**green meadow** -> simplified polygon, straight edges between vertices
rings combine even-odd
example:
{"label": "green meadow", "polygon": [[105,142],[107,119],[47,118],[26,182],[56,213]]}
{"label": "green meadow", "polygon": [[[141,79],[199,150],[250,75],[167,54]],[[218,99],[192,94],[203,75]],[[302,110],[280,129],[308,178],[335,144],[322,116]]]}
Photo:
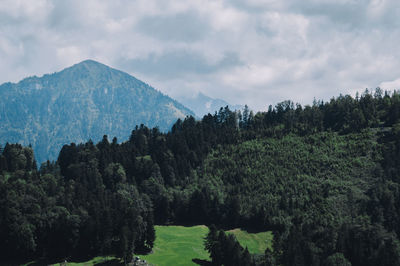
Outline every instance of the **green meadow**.
{"label": "green meadow", "polygon": [[66,263],[60,262],[56,263],[49,261],[42,261],[40,260],[27,263],[20,264],[21,263],[15,263],[16,265],[21,264],[19,265],[26,266],[35,266],[44,265],[65,266],[79,266],[100,265],[110,265],[108,266],[117,265],[123,265],[121,260],[116,258],[113,256],[106,256],[108,257],[102,256],[97,256],[88,261],[81,262],[77,262],[69,261]]}
{"label": "green meadow", "polygon": [[[140,257],[152,264],[160,266],[167,265],[199,265],[193,262],[193,259],[204,260],[210,261],[208,252],[204,250],[204,239],[208,232],[208,228],[202,224],[198,226],[187,227],[181,226],[155,226],[156,234],[156,239],[152,254]],[[264,254],[264,252],[267,247],[271,247],[273,237],[272,232],[249,233],[240,229],[229,230],[228,233],[233,233],[239,242],[243,247],[247,246],[250,253],[255,253]]]}
{"label": "green meadow", "polygon": [[152,254],[140,257],[152,264],[161,266],[164,265],[197,265],[191,259],[209,260],[209,256],[208,252],[204,250],[204,238],[208,232],[208,228],[202,224],[198,226],[189,227],[179,226],[155,226],[156,234],[156,239]]}
{"label": "green meadow", "polygon": [[[156,234],[156,239],[152,253],[147,255],[137,255],[141,258],[153,265],[161,266],[166,265],[199,265],[192,261],[210,261],[208,252],[204,250],[204,239],[208,232],[208,228],[203,225],[189,227],[181,226],[155,226]],[[273,235],[271,231],[256,233],[249,233],[240,229],[227,230],[227,234],[234,234],[241,245],[248,248],[249,252],[255,254],[263,254],[267,247],[271,248]],[[95,257],[89,261],[83,262],[68,262],[67,265],[120,265],[121,262],[114,257]],[[28,265],[39,265],[40,262],[25,264]],[[54,264],[58,266],[63,264]]]}
{"label": "green meadow", "polygon": [[227,231],[228,234],[234,234],[236,238],[239,242],[240,244],[243,248],[247,247],[250,253],[255,254],[264,254],[265,251],[267,247],[271,249],[272,251],[272,243],[273,235],[271,231],[255,233],[249,233],[240,229],[235,229]]}

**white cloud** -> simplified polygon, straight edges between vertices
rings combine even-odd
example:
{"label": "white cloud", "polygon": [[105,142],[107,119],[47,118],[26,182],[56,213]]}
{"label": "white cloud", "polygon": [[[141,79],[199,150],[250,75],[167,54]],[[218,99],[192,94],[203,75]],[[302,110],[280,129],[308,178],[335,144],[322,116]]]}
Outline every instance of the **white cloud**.
{"label": "white cloud", "polygon": [[59,60],[65,62],[65,64],[70,65],[74,64],[77,62],[85,60],[85,57],[83,52],[79,47],[75,46],[68,46],[66,47],[61,47],[56,49],[57,56]]}
{"label": "white cloud", "polygon": [[278,101],[289,99],[303,103],[311,103],[314,97],[326,100],[341,93],[350,93],[378,86],[392,88],[398,86],[400,63],[400,50],[398,46],[400,39],[400,5],[394,0],[307,0],[303,1],[285,0],[214,1],[210,0],[175,1],[165,0],[67,1],[38,1],[6,0],[0,3],[0,82],[17,81],[27,76],[54,72],[84,59],[91,58],[128,72],[172,96],[202,92],[212,97],[222,98],[233,103],[246,103],[256,109],[265,109],[268,104],[274,104]]}
{"label": "white cloud", "polygon": [[34,21],[40,21],[47,16],[48,12],[52,9],[52,3],[46,0],[38,0],[34,1],[24,0],[4,0],[0,2],[0,13],[6,14],[12,18],[17,19],[26,17]]}
{"label": "white cloud", "polygon": [[388,3],[390,1],[382,0],[371,0],[368,6],[367,10],[367,14],[372,18],[378,18],[382,16],[385,12],[388,6],[389,6]]}
{"label": "white cloud", "polygon": [[385,90],[391,90],[389,91],[399,90],[400,88],[400,78],[397,79],[392,81],[389,81],[383,82],[378,86],[381,88]]}

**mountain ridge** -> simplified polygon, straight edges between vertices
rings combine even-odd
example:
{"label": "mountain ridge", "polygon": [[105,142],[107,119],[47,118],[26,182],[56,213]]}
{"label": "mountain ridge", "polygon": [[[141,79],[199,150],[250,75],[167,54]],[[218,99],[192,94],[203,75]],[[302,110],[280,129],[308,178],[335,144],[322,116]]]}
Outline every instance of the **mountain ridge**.
{"label": "mountain ridge", "polygon": [[127,73],[89,59],[51,74],[45,74],[41,77],[34,76],[25,78],[17,83],[6,82],[0,85],[0,96],[2,100],[0,104],[0,143],[10,142],[12,143],[31,144],[36,152],[36,156],[40,162],[47,159],[54,160],[57,153],[63,145],[73,142],[85,142],[90,139],[99,140],[104,134],[121,139],[127,139],[136,125],[144,124],[150,127],[158,126],[161,131],[167,131],[178,118],[183,118],[194,113],[180,103]]}
{"label": "mountain ridge", "polygon": [[198,117],[202,117],[208,114],[213,114],[218,111],[222,107],[228,106],[232,110],[242,110],[245,106],[235,104],[231,104],[222,99],[216,98],[212,98],[200,92],[193,97],[178,97],[177,99],[192,110],[193,110]]}

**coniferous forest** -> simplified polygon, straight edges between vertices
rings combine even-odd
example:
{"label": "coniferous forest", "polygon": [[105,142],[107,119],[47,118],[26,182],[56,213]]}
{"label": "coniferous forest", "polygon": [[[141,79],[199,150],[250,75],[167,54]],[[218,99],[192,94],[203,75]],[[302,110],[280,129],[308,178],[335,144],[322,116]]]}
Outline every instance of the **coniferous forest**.
{"label": "coniferous forest", "polygon": [[[225,107],[198,120],[192,117],[177,121],[168,133],[141,125],[132,130],[129,140],[110,139],[106,136],[98,143],[69,144],[62,148],[56,161],[37,165],[31,147],[24,147],[18,144],[3,144],[0,159],[0,246],[1,261],[30,260],[38,258],[63,259],[92,257],[98,255],[113,255],[130,262],[134,253],[146,253],[152,249],[155,238],[154,225],[174,224],[183,225],[207,224],[211,230],[204,242],[214,265],[389,265],[400,265],[400,92],[384,92],[378,88],[372,92],[366,91],[359,96],[339,96],[327,102],[319,101],[305,107],[287,100],[269,107],[267,111],[254,114],[247,107],[240,112],[234,112]],[[222,229],[241,227],[255,231],[273,231],[273,249],[266,249],[264,256],[254,256],[240,246],[232,236],[224,234]]]}

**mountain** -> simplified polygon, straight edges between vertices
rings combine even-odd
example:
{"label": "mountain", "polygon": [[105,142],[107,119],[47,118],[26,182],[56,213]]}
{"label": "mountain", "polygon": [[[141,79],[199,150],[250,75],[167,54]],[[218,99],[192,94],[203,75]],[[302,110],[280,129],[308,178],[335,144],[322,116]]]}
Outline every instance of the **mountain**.
{"label": "mountain", "polygon": [[40,163],[47,159],[55,160],[59,151],[64,144],[74,142],[78,143],[88,141],[89,139],[98,140],[105,134],[111,137],[115,136],[119,139],[126,140],[136,125],[144,124],[149,127],[158,126],[161,131],[167,131],[178,118],[183,118],[194,113],[181,104],[134,77],[128,74],[92,60],[87,60],[52,74],[47,74],[42,77],[29,77],[17,83],[5,83],[0,86],[0,144],[11,143],[31,144],[36,152],[36,157]]}
{"label": "mountain", "polygon": [[243,105],[233,105],[221,99],[215,99],[205,95],[204,94],[200,92],[194,97],[183,97],[177,98],[178,100],[186,106],[193,110],[198,117],[203,117],[203,116],[208,114],[209,113],[214,114],[214,112],[218,111],[222,107],[228,106],[232,110],[238,110],[243,109]]}

